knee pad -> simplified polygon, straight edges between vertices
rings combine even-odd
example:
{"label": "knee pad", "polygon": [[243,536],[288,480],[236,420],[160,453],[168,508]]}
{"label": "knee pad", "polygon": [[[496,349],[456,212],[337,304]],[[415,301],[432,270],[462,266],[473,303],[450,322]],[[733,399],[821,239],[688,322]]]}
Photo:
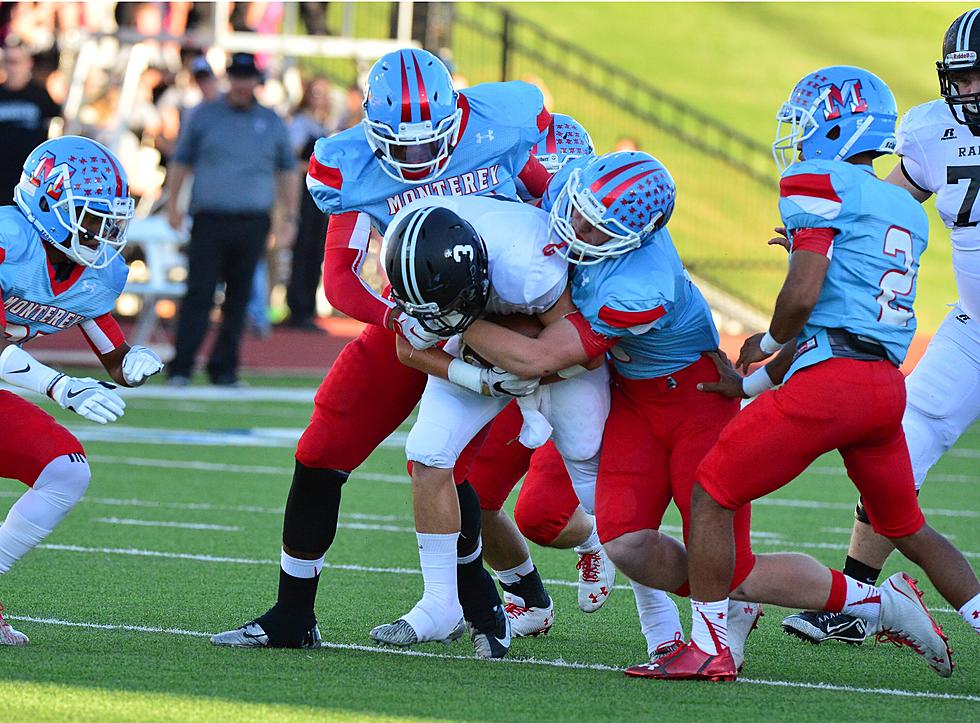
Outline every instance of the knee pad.
{"label": "knee pad", "polygon": [[471,561],[482,551],[481,530],[481,511],[478,495],[469,482],[465,481],[456,486],[460,509],[461,528],[457,543],[457,555],[460,562],[464,564]]}
{"label": "knee pad", "polygon": [[33,490],[56,508],[66,513],[76,505],[83,497],[91,479],[91,472],[86,457],[79,452],[60,456],[51,461],[42,471],[32,486]]}
{"label": "knee pad", "polygon": [[283,545],[293,550],[321,555],[331,546],[336,533],[342,487],[351,473],[332,469],[321,469],[309,467],[297,460],[284,514]]}

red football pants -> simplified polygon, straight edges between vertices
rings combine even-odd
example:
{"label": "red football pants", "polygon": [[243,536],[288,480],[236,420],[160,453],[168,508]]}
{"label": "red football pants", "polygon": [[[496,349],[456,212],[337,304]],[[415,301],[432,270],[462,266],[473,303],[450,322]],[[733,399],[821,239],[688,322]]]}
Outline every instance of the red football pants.
{"label": "red football pants", "polygon": [[905,403],[905,384],[901,372],[887,361],[862,361],[834,358],[796,372],[781,389],[765,393],[734,417],[698,470],[698,480],[707,493],[722,506],[732,510],[781,488],[802,473],[817,457],[836,449],[841,455],[850,478],[859,490],[874,531],[891,538],[915,534],[925,523],[915,492],[914,480],[902,425]]}
{"label": "red football pants", "polygon": [[473,451],[469,446],[456,466],[456,479],[467,479],[478,493],[481,509],[492,511],[500,510],[511,492],[526,474],[515,505],[514,518],[519,529],[526,538],[546,547],[564,530],[579,504],[561,457],[551,441],[536,450],[530,450],[517,441],[522,424],[522,415],[516,403],[511,403],[494,419],[471,464],[466,461]]}
{"label": "red football pants", "polygon": [[[685,541],[689,532],[690,502],[698,465],[717,441],[723,428],[738,413],[739,401],[696,390],[696,383],[719,380],[718,373],[711,359],[705,356],[677,373],[657,378],[634,380],[615,375],[609,416],[606,422],[596,490],[596,514],[599,537],[604,543],[628,533],[660,527],[664,513],[672,498],[681,515]],[[746,505],[735,514],[736,566],[732,588],[741,583],[755,564],[749,538],[750,506]]]}
{"label": "red football pants", "polygon": [[45,467],[57,457],[73,453],[84,454],[84,449],[78,440],[52,417],[37,406],[10,392],[0,390],[0,419],[4,428],[0,435],[0,476],[19,480],[31,487]]}
{"label": "red football pants", "polygon": [[410,414],[420,399],[427,379],[426,375],[403,364],[398,360],[394,332],[375,325],[369,325],[352,341],[345,346],[318,389],[315,399],[314,413],[297,446],[296,460],[309,467],[351,472],[363,463],[367,458]]}

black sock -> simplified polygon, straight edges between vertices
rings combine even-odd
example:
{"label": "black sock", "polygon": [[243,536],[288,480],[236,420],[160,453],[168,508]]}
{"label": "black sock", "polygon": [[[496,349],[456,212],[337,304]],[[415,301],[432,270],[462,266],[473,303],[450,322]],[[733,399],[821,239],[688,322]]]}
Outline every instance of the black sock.
{"label": "black sock", "polygon": [[876,585],[881,569],[872,567],[847,555],[843,571],[844,574],[860,582],[872,585]]}
{"label": "black sock", "polygon": [[280,568],[278,601],[270,610],[256,620],[269,637],[270,644],[274,647],[294,647],[301,644],[306,633],[316,622],[313,610],[319,575],[312,578],[299,578],[289,575]]}
{"label": "black sock", "polygon": [[550,598],[544,587],[536,566],[528,575],[521,577],[517,583],[507,584],[501,582],[501,586],[504,591],[522,599],[524,607],[546,607],[551,604]]}
{"label": "black sock", "polygon": [[501,604],[493,579],[483,566],[481,557],[471,562],[457,565],[457,579],[459,600],[464,612],[464,618],[479,631],[486,632],[493,629],[495,625],[495,608]]}

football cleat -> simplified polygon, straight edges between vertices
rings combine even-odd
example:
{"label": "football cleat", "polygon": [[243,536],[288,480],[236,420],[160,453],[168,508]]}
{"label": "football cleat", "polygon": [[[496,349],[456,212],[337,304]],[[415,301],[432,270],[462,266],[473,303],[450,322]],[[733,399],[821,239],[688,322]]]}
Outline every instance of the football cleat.
{"label": "football cleat", "polygon": [[684,646],[685,642],[680,633],[677,633],[674,639],[659,644],[650,654],[650,663],[656,662],[672,654]]}
{"label": "football cleat", "polygon": [[382,646],[409,647],[417,644],[429,642],[440,642],[447,645],[463,637],[466,629],[465,621],[461,618],[451,632],[445,638],[419,638],[416,632],[408,622],[401,618],[391,623],[378,626],[370,630],[370,638]]}
{"label": "football cleat", "polygon": [[555,620],[553,600],[549,599],[548,607],[524,607],[520,598],[506,592],[504,592],[504,611],[510,622],[513,637],[534,637],[548,633]]}
{"label": "football cleat", "polygon": [[263,627],[254,619],[239,628],[216,634],[209,639],[212,645],[224,647],[284,647],[308,649],[319,648],[321,644],[321,634],[315,621],[310,629],[305,631],[300,641],[294,645],[277,645],[270,643],[269,637]]}
{"label": "football cleat", "polygon": [[29,638],[24,634],[11,627],[4,618],[2,614],[4,610],[2,603],[0,603],[0,645],[17,646],[26,646],[29,642]]}
{"label": "football cleat", "polygon": [[632,666],[624,671],[627,676],[659,679],[664,680],[705,680],[715,682],[736,680],[737,670],[729,648],[722,646],[720,654],[712,655],[704,652],[692,641],[657,660]]}
{"label": "football cleat", "polygon": [[727,628],[729,648],[737,670],[741,671],[744,664],[744,655],[746,641],[752,630],[758,628],[758,619],[764,615],[762,605],[757,603],[738,601],[729,599]]}
{"label": "football cleat", "polygon": [[781,624],[784,631],[788,634],[815,645],[830,640],[837,640],[848,644],[861,645],[867,636],[867,624],[860,618],[837,612],[804,611],[784,618]]}
{"label": "football cleat", "polygon": [[502,605],[496,605],[494,625],[491,630],[481,631],[471,627],[470,633],[477,657],[486,659],[501,658],[505,657],[510,648],[512,636],[511,622]]}
{"label": "football cleat", "polygon": [[946,636],[921,601],[922,593],[916,588],[916,581],[905,573],[900,572],[889,577],[881,587],[881,607],[878,640],[887,640],[899,646],[908,646],[925,659],[926,663],[941,677],[950,677],[953,669],[952,654]]}
{"label": "football cleat", "polygon": [[598,610],[605,603],[612,591],[616,576],[616,571],[615,567],[605,552],[600,548],[595,552],[587,552],[580,555],[577,567],[579,573],[578,596],[578,606],[584,613],[592,613]]}

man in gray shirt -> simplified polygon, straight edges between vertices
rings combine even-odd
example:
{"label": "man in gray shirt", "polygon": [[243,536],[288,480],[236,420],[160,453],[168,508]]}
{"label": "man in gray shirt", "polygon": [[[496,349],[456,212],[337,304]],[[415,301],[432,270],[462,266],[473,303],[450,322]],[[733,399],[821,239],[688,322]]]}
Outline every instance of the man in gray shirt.
{"label": "man in gray shirt", "polygon": [[273,210],[278,199],[281,211],[276,227],[277,237],[292,238],[294,233],[297,186],[292,172],[295,162],[285,124],[274,111],[257,103],[254,92],[262,79],[251,54],[234,53],[227,70],[230,86],[227,94],[197,107],[180,131],[170,173],[168,211],[171,226],[178,229],[183,222],[176,203],[187,174],[194,173],[190,207],[192,222],[188,256],[187,291],[180,309],[175,345],[175,356],[169,367],[169,382],[177,387],[187,384],[193,371],[195,356],[207,330],[216,284],[223,279],[226,285],[222,325],[206,368],[214,385],[237,385],[239,345],[255,267],[265,248]]}

